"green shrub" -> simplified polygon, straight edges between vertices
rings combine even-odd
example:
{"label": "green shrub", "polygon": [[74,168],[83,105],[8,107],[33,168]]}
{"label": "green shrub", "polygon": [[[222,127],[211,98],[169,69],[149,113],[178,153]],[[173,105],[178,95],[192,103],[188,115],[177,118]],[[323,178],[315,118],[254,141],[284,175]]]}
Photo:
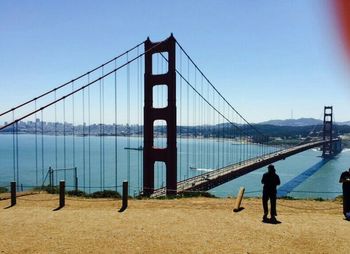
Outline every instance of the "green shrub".
{"label": "green shrub", "polygon": [[86,197],[88,197],[88,194],[83,191],[79,190],[75,191],[77,190],[73,190],[71,191],[67,191],[67,194],[71,196]]}
{"label": "green shrub", "polygon": [[283,197],[279,197],[279,199],[290,200],[297,200],[299,199],[289,196],[281,196]]}
{"label": "green shrub", "polygon": [[343,195],[340,195],[336,197],[335,200],[336,201],[343,202]]}
{"label": "green shrub", "polygon": [[89,195],[89,197],[94,198],[121,198],[121,195],[116,191],[108,190],[104,190],[102,191],[98,191],[93,193]]}
{"label": "green shrub", "polygon": [[320,201],[321,202],[326,200],[320,197],[318,198],[314,198],[315,201]]}
{"label": "green shrub", "polygon": [[191,191],[189,192],[185,192],[181,195],[186,198],[197,197],[203,197],[212,198],[216,198],[215,195],[212,194],[208,192],[201,192]]}
{"label": "green shrub", "polygon": [[9,192],[8,188],[4,187],[0,187],[0,193],[4,193]]}
{"label": "green shrub", "polygon": [[55,186],[37,186],[39,187],[35,187],[34,186],[33,191],[45,191],[50,194],[58,194],[59,192],[59,187]]}

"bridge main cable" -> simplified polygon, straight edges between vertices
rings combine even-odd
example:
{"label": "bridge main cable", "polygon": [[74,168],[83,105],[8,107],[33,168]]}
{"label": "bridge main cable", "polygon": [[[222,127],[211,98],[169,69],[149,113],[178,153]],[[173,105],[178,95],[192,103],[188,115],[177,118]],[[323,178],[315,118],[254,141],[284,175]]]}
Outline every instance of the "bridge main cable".
{"label": "bridge main cable", "polygon": [[20,108],[26,105],[54,92],[84,77],[97,70],[114,61],[124,56],[130,52],[137,48],[144,43],[144,41],[126,51],[110,60],[91,70],[75,78],[48,91],[36,97],[21,104],[2,113],[0,113],[0,117]]}
{"label": "bridge main cable", "polygon": [[176,43],[183,52],[188,58],[195,67],[201,74],[205,79],[218,94],[229,106],[233,111],[242,119],[253,129],[261,135],[265,137],[267,137],[267,136],[255,127],[252,125],[238,112],[226,99],[217,89],[206,76],[198,66],[184,49],[179,42],[175,39]]}
{"label": "bridge main cable", "polygon": [[[256,131],[261,135],[266,138],[268,137],[256,128],[249,123],[222,95],[209,80],[194,62],[191,58],[184,50],[177,41],[176,42],[181,49],[196,68],[207,81],[211,86],[224,101],[229,105],[231,109],[233,109],[235,113],[243,119],[250,127]],[[229,123],[242,133],[245,133],[244,129],[241,128],[231,121],[221,112],[200,93],[177,69],[175,69],[176,73],[194,90],[206,103],[220,115]],[[168,61],[166,57],[161,53],[160,53],[163,58],[167,61]]]}
{"label": "bridge main cable", "polygon": [[[160,42],[148,50],[142,53],[116,68],[85,85],[69,93],[64,96],[45,105],[40,108],[33,111],[5,125],[0,127],[0,131],[24,119],[50,106],[55,104],[60,101],[82,90],[99,81],[112,74],[140,58],[150,51],[159,46],[163,42]],[[11,110],[7,112],[11,112],[13,110]],[[56,90],[51,90],[54,91]]]}

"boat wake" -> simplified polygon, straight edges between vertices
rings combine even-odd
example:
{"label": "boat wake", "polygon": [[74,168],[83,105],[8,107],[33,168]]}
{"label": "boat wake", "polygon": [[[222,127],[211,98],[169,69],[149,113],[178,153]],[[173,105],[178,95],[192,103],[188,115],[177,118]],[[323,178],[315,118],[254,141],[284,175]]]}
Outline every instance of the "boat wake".
{"label": "boat wake", "polygon": [[191,170],[193,170],[205,172],[210,172],[214,170],[215,169],[206,168],[202,168],[190,167]]}

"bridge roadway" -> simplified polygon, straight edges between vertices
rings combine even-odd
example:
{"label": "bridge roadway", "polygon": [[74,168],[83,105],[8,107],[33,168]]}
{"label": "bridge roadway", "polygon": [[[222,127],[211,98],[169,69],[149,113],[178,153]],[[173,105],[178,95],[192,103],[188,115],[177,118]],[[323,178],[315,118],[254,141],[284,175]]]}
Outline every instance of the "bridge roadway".
{"label": "bridge roadway", "polygon": [[[329,142],[328,140],[324,141],[315,141],[305,144],[300,145],[275,152],[268,154],[261,157],[256,157],[242,162],[229,165],[222,168],[217,169],[198,176],[192,177],[182,181],[178,182],[177,187],[177,193],[180,194],[184,192],[195,191],[206,191],[216,187],[232,180],[260,168],[280,160],[283,160],[288,157],[306,150],[321,146],[325,143]],[[157,197],[165,195],[165,188],[160,188],[155,190],[151,197]],[[333,142],[337,142],[340,140],[338,138],[333,140]]]}

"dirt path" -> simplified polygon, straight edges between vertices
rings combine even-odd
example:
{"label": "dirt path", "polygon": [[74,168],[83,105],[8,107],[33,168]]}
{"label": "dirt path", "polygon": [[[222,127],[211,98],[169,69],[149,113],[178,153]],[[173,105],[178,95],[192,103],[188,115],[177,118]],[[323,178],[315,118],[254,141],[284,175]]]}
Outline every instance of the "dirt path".
{"label": "dirt path", "polygon": [[278,200],[278,219],[283,223],[275,225],[261,223],[262,207],[259,199],[247,199],[243,201],[244,210],[238,213],[231,212],[235,201],[231,199],[219,199],[199,198],[172,200],[133,200],[129,202],[129,208],[123,213],[118,213],[117,209],[120,205],[120,201],[106,200],[88,200],[71,198],[66,201],[67,206],[58,211],[52,211],[57,205],[57,195],[41,194],[31,196],[19,197],[17,206],[5,209],[9,204],[9,200],[0,200],[0,253],[349,253],[350,247],[350,222],[343,220],[341,203],[337,202],[326,201],[322,202],[310,201]]}

